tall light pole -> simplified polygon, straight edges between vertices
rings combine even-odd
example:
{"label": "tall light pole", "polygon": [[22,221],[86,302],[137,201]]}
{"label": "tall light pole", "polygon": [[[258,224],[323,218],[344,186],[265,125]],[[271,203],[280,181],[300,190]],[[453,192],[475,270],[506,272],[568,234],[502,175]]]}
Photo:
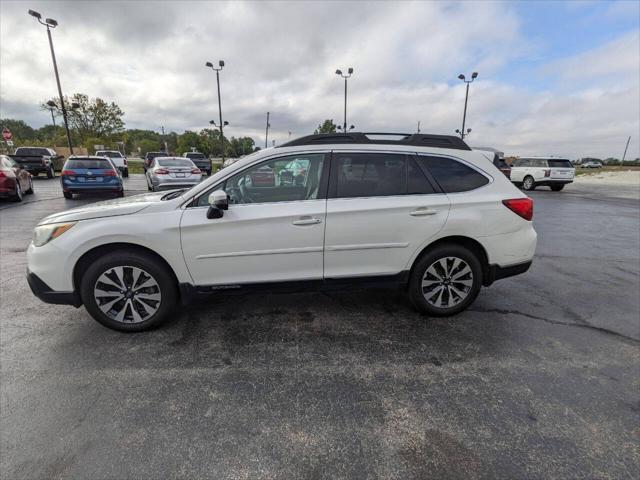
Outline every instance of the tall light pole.
{"label": "tall light pole", "polygon": [[467,107],[469,91],[469,85],[477,78],[478,74],[477,72],[473,72],[470,80],[466,80],[465,74],[461,74],[457,77],[466,83],[466,92],[464,108],[462,127],[460,130],[455,131],[460,134],[461,139],[464,140],[464,137],[470,133],[471,129],[468,129],[465,133],[465,128]]}
{"label": "tall light pole", "polygon": [[49,100],[46,104],[49,110],[50,110],[52,121],[54,128],[56,127],[56,124],[54,115],[53,110],[57,108],[55,103],[53,100]]}
{"label": "tall light pole", "polygon": [[269,120],[270,116],[270,112],[267,112],[266,124],[265,143],[265,148],[269,147],[268,146],[268,135],[269,129],[271,126]]}
{"label": "tall light pole", "polygon": [[347,79],[350,78],[353,73],[354,69],[351,67],[349,67],[346,75],[338,68],[335,73],[343,78],[344,78],[344,116],[343,131],[347,133]]}
{"label": "tall light pole", "polygon": [[52,40],[51,29],[58,27],[58,23],[55,19],[48,18],[42,21],[42,15],[36,11],[28,10],[29,15],[30,15],[37,19],[40,24],[46,27],[55,74],[63,118],[70,154],[73,155],[73,147],[67,119],[67,113],[62,92],[54,49]]}
{"label": "tall light pole", "polygon": [[218,64],[219,68],[215,68],[211,62],[206,62],[206,66],[212,69],[216,72],[217,88],[218,97],[219,113],[219,120],[220,122],[219,127],[220,131],[221,153],[222,161],[224,164],[224,145],[223,124],[221,106],[220,84],[219,77],[219,72],[221,71],[225,64],[224,60],[219,60]]}
{"label": "tall light pole", "polygon": [[622,158],[621,164],[622,163],[623,165],[626,158],[626,155],[628,148],[630,142],[631,136],[629,136],[627,141],[626,144]]}

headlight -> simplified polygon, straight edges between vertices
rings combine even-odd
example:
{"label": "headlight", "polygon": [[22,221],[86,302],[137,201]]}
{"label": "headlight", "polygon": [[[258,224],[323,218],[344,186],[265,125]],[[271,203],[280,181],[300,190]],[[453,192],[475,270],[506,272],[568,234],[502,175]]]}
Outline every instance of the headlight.
{"label": "headlight", "polygon": [[33,240],[34,246],[39,247],[60,236],[74,226],[78,222],[71,222],[67,223],[61,223],[39,226],[34,229]]}

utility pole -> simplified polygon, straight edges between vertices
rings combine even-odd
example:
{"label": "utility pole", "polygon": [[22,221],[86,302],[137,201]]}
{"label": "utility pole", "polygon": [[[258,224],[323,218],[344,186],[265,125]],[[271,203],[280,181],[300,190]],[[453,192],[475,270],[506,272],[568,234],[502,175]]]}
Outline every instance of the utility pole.
{"label": "utility pole", "polygon": [[420,123],[422,122],[418,121],[417,126],[417,133],[420,133]]}
{"label": "utility pole", "polygon": [[221,105],[220,82],[219,77],[219,73],[225,65],[225,63],[222,59],[218,61],[219,68],[215,68],[211,62],[206,62],[205,66],[211,68],[216,72],[217,88],[218,99],[219,109],[219,122],[221,149],[221,158],[224,165],[224,158],[225,160],[224,151],[224,143],[223,126],[224,126],[222,118]]}
{"label": "utility pole", "polygon": [[167,143],[165,139],[165,133],[164,126],[161,126],[162,136],[162,145],[163,143],[165,153],[168,153]]}
{"label": "utility pole", "polygon": [[626,144],[623,155],[621,163],[624,163],[626,156],[627,150],[630,142],[631,136],[629,136],[627,141]]}
{"label": "utility pole", "polygon": [[269,120],[270,116],[270,112],[267,112],[266,128],[265,141],[265,148],[269,147],[268,146],[268,134],[270,126]]}

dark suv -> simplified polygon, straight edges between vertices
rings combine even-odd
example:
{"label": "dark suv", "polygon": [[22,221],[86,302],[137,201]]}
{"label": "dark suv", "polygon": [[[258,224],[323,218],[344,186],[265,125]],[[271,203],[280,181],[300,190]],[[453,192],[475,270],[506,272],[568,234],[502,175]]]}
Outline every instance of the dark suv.
{"label": "dark suv", "polygon": [[145,156],[143,164],[143,169],[145,173],[147,169],[151,163],[154,158],[159,157],[166,157],[170,156],[168,153],[164,152],[147,152]]}
{"label": "dark suv", "polygon": [[211,162],[203,153],[197,152],[185,152],[184,157],[188,158],[188,159],[192,160],[195,165],[209,176],[211,175],[212,169]]}

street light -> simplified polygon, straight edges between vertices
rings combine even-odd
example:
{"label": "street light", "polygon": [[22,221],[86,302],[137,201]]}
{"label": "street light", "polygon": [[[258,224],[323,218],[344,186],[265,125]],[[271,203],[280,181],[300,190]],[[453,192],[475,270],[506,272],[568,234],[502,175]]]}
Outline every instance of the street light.
{"label": "street light", "polygon": [[351,67],[349,67],[346,75],[338,68],[335,73],[343,78],[344,78],[344,84],[345,88],[344,93],[344,118],[343,129],[346,133],[347,129],[347,79],[350,78],[353,73],[354,69]]}
{"label": "street light", "polygon": [[58,27],[58,23],[55,19],[48,18],[42,21],[42,15],[38,12],[32,10],[28,10],[28,14],[37,19],[38,22],[46,27],[55,74],[59,96],[60,98],[62,114],[67,137],[70,154],[73,155],[73,148],[67,118],[67,113],[62,92],[54,49],[52,40],[51,29]]}
{"label": "street light", "polygon": [[265,143],[265,148],[268,148],[268,136],[269,130],[271,126],[269,120],[270,116],[270,112],[267,112],[266,123]]}
{"label": "street light", "polygon": [[465,74],[461,74],[457,77],[466,83],[466,93],[465,100],[463,117],[462,128],[456,131],[460,136],[463,141],[465,137],[472,129],[468,129],[465,133],[465,128],[467,107],[469,91],[469,85],[477,78],[478,74],[477,72],[473,72],[470,80],[466,80]]}
{"label": "street light", "polygon": [[[349,131],[353,130],[356,127],[353,125],[351,125],[348,130]],[[343,129],[343,127],[341,126],[337,126],[336,129],[342,131]],[[346,129],[345,132],[346,134]]]}
{"label": "street light", "polygon": [[220,85],[219,76],[219,72],[221,71],[225,64],[223,60],[219,60],[217,69],[211,62],[206,62],[205,66],[210,68],[216,72],[217,87],[219,110],[220,131],[221,151],[222,161],[224,164],[224,143],[223,126],[224,126],[222,118],[221,105]]}
{"label": "street light", "polygon": [[[219,128],[214,120],[210,120],[209,123],[211,125],[215,128]],[[212,139],[213,147],[215,147],[215,138],[212,133]],[[229,125],[229,123],[228,121],[224,121],[223,124],[225,127]],[[212,153],[213,155],[213,151],[212,149]],[[212,130],[213,132],[213,129]]]}

